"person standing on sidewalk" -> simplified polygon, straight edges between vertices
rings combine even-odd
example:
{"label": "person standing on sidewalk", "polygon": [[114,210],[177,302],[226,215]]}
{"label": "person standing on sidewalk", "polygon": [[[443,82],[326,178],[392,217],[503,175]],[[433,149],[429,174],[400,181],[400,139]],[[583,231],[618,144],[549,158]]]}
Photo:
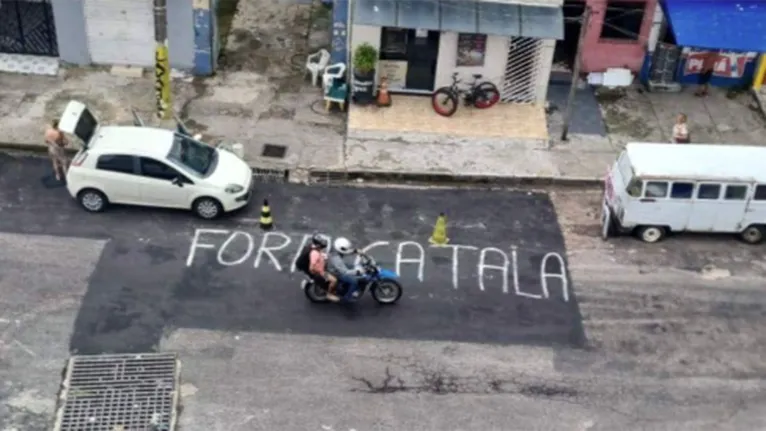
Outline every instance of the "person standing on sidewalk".
{"label": "person standing on sidewalk", "polygon": [[707,54],[704,58],[702,68],[700,72],[699,79],[699,87],[695,92],[695,96],[704,97],[708,95],[710,83],[713,74],[716,61],[718,57],[711,54]]}
{"label": "person standing on sidewalk", "polygon": [[673,142],[676,143],[690,143],[690,138],[687,121],[687,116],[681,112],[677,117],[676,123],[674,125],[672,130]]}
{"label": "person standing on sidewalk", "polygon": [[58,127],[59,124],[57,120],[53,120],[45,133],[45,142],[48,148],[48,153],[51,160],[54,173],[57,180],[60,181],[65,178],[68,167],[68,161],[65,149],[67,142],[63,132],[60,131]]}

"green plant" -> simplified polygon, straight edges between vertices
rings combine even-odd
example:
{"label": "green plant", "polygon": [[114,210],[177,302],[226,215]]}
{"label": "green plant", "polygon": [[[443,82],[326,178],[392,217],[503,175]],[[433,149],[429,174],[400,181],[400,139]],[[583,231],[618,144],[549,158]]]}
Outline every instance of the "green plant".
{"label": "green plant", "polygon": [[374,71],[378,60],[378,51],[373,46],[368,43],[363,43],[356,47],[354,52],[353,61],[354,71],[364,74]]}

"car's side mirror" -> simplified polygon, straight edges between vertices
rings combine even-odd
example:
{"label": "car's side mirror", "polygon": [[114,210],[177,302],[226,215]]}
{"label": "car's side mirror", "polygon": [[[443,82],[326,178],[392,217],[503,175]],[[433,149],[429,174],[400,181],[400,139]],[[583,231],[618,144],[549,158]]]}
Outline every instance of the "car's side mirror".
{"label": "car's side mirror", "polygon": [[172,184],[173,184],[179,187],[183,187],[183,182],[181,178],[182,177],[175,177],[175,178],[171,180]]}

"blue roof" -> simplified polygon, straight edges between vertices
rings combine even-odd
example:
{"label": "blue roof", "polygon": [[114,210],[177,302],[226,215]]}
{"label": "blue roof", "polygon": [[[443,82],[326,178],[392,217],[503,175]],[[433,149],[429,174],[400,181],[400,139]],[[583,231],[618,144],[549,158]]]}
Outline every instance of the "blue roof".
{"label": "blue roof", "polygon": [[766,52],[766,1],[762,0],[664,0],[663,4],[665,13],[676,40],[676,44],[680,46],[722,50]]}

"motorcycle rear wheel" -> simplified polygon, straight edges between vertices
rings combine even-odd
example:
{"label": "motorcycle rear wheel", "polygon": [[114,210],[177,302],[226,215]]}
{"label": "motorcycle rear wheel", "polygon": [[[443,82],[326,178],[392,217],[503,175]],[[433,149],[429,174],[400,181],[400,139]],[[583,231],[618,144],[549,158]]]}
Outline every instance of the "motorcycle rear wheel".
{"label": "motorcycle rear wheel", "polygon": [[313,282],[308,282],[308,284],[304,286],[304,291],[305,295],[311,302],[316,303],[324,303],[329,301],[327,297],[327,291],[324,287],[317,284]]}
{"label": "motorcycle rear wheel", "polygon": [[392,279],[385,279],[379,281],[372,287],[371,294],[375,301],[382,305],[391,305],[396,303],[401,297],[403,293],[403,289],[400,283]]}

